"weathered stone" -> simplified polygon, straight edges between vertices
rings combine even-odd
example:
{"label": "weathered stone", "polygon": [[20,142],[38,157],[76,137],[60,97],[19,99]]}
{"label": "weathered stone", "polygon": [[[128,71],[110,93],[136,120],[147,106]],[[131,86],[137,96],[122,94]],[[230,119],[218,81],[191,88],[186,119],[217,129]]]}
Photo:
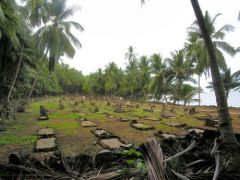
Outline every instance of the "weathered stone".
{"label": "weathered stone", "polygon": [[205,124],[203,125],[216,128],[218,127],[218,120],[213,120],[212,118],[209,118],[205,119]]}
{"label": "weathered stone", "polygon": [[154,112],[154,110],[152,109],[143,109],[144,112]]}
{"label": "weathered stone", "polygon": [[190,108],[189,111],[189,115],[193,115],[196,114],[196,110],[193,106],[193,108]]}
{"label": "weathered stone", "polygon": [[195,131],[196,134],[201,134],[205,131],[204,130],[196,128],[192,128],[194,129],[188,129],[188,133],[189,132]]}
{"label": "weathered stone", "polygon": [[152,130],[155,128],[152,126],[150,126],[146,124],[142,123],[131,123],[130,125],[134,128],[140,130]]}
{"label": "weathered stone", "polygon": [[38,119],[39,121],[48,120],[49,119],[48,116],[40,116]]}
{"label": "weathered stone", "polygon": [[30,152],[26,150],[19,150],[21,151],[16,150],[16,151],[11,152],[9,156],[9,163],[11,164],[15,164],[15,165],[24,163],[25,162],[27,157],[29,156]]}
{"label": "weathered stone", "polygon": [[131,119],[123,118],[119,118],[118,120],[122,122],[129,122],[130,120]]}
{"label": "weathered stone", "polygon": [[161,119],[153,118],[147,117],[149,118],[145,118],[145,120],[154,121],[159,121]]}
{"label": "weathered stone", "polygon": [[114,161],[114,155],[112,151],[104,149],[105,150],[103,150],[96,154],[95,161],[97,167],[103,167],[105,164],[105,166]]}
{"label": "weathered stone", "polygon": [[154,134],[157,136],[165,139],[176,138],[176,135],[168,134]]}
{"label": "weathered stone", "polygon": [[38,135],[42,137],[51,137],[55,135],[54,130],[53,128],[43,128],[45,129],[41,129],[38,131]]}
{"label": "weathered stone", "polygon": [[81,124],[82,127],[97,127],[98,125],[96,123],[89,121],[82,121]]}
{"label": "weathered stone", "polygon": [[39,139],[37,142],[36,147],[36,151],[46,151],[44,152],[48,151],[51,151],[56,149],[56,142],[55,144],[56,138],[45,138],[43,139]]}
{"label": "weathered stone", "polygon": [[175,116],[169,113],[163,112],[165,113],[161,113],[161,117],[164,118],[171,118]]}
{"label": "weathered stone", "polygon": [[131,121],[132,124],[134,124],[139,122],[135,119],[134,119],[132,120]]}
{"label": "weathered stone", "polygon": [[48,111],[45,107],[41,106],[40,107],[40,116],[48,116]]}
{"label": "weathered stone", "polygon": [[118,149],[122,147],[123,146],[125,146],[125,144],[118,139],[120,138],[111,138],[107,139],[100,139],[98,143],[103,147],[107,149]]}
{"label": "weathered stone", "polygon": [[107,138],[112,136],[112,134],[111,133],[106,131],[102,129],[97,129],[93,131],[92,131],[97,137],[102,138]]}
{"label": "weathered stone", "polygon": [[185,127],[188,125],[184,123],[167,123],[165,124],[173,127],[175,127],[180,128]]}

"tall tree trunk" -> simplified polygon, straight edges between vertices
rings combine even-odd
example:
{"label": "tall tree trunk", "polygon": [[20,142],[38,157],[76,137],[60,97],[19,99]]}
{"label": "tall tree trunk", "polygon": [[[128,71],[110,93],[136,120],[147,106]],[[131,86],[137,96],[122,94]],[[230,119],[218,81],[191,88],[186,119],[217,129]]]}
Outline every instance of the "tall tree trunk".
{"label": "tall tree trunk", "polygon": [[31,89],[27,97],[27,99],[28,101],[31,97],[34,89],[37,81],[37,77],[35,75],[34,79]]}
{"label": "tall tree trunk", "polygon": [[[28,94],[27,99],[28,101],[31,97],[37,81],[37,75],[35,75],[33,83],[29,93]],[[47,49],[43,57],[43,59],[40,65],[41,67],[43,65],[44,61],[46,58],[49,51],[49,49]],[[40,68],[39,71],[41,70]]]}
{"label": "tall tree trunk", "polygon": [[210,64],[211,73],[213,85],[215,93],[217,105],[218,106],[219,122],[219,129],[224,143],[237,144],[238,144],[235,136],[233,132],[232,124],[229,111],[227,102],[221,78],[217,61],[215,50],[211,39],[203,17],[202,12],[199,5],[197,0],[191,0],[191,3],[200,27],[205,44],[208,53]]}
{"label": "tall tree trunk", "polygon": [[200,76],[198,73],[198,94],[199,106],[200,108],[201,102],[201,87],[200,80]]}
{"label": "tall tree trunk", "polygon": [[21,66],[23,53],[24,47],[22,46],[20,55],[17,66],[16,72],[14,76],[14,78],[9,91],[8,94],[7,98],[7,102],[10,102],[10,100],[12,93],[14,87],[19,73],[20,67]]}

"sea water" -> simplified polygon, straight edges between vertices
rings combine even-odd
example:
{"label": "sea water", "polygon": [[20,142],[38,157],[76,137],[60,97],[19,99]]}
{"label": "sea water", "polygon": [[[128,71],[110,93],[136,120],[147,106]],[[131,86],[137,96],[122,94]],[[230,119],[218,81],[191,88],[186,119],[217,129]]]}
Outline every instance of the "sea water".
{"label": "sea water", "polygon": [[[216,106],[216,100],[215,95],[213,91],[209,91],[211,92],[205,92],[201,93],[201,105],[208,105],[206,106],[212,105]],[[240,92],[238,91],[231,91],[228,98],[228,104],[229,108],[230,106],[235,107],[240,107]],[[198,105],[198,102],[192,102],[191,105]],[[197,94],[195,98],[198,99],[198,95]]]}

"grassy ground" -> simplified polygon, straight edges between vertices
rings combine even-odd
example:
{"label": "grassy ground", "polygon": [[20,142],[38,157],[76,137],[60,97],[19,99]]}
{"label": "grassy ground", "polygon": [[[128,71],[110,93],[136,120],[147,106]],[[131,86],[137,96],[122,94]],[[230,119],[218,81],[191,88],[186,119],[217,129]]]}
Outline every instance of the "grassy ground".
{"label": "grassy ground", "polygon": [[[0,135],[0,160],[6,160],[7,154],[13,150],[24,148],[31,150],[36,142],[37,138],[36,134],[38,129],[45,127],[52,127],[55,129],[57,137],[57,143],[66,155],[74,153],[76,154],[85,153],[93,155],[103,148],[96,144],[96,139],[90,130],[94,128],[83,128],[77,120],[79,117],[86,118],[98,124],[100,128],[107,130],[118,136],[125,142],[138,144],[143,142],[148,138],[153,136],[154,132],[159,130],[179,135],[186,133],[186,130],[182,128],[177,128],[166,125],[166,123],[185,123],[189,126],[203,128],[204,126],[204,122],[196,119],[184,112],[182,106],[167,105],[167,109],[173,109],[175,116],[170,119],[163,119],[160,121],[155,121],[145,120],[146,117],[153,118],[160,118],[160,114],[162,109],[162,104],[155,104],[154,112],[146,112],[142,109],[149,109],[153,104],[149,103],[131,102],[129,103],[134,106],[138,104],[140,108],[133,108],[126,106],[127,102],[123,101],[123,109],[127,111],[123,113],[119,113],[113,112],[116,106],[116,102],[113,99],[108,107],[106,101],[100,100],[85,100],[83,104],[80,97],[60,97],[56,98],[52,98],[44,99],[32,102],[29,106],[26,113],[18,114],[17,121],[12,123],[4,133]],[[140,131],[129,126],[129,122],[121,122],[116,119],[121,117],[124,118],[135,119],[150,126],[154,126],[156,130]],[[235,132],[240,132],[240,126],[239,109],[231,109],[234,128]],[[196,109],[199,113],[194,116],[214,115],[217,114],[216,108],[211,107],[201,107]],[[49,110],[49,116],[50,120],[46,121],[37,121],[39,114],[39,106],[42,105]],[[94,108],[94,104],[100,109],[98,113],[93,112]],[[64,106],[63,110],[59,110],[60,100]],[[107,114],[114,117],[109,118],[105,115]]]}

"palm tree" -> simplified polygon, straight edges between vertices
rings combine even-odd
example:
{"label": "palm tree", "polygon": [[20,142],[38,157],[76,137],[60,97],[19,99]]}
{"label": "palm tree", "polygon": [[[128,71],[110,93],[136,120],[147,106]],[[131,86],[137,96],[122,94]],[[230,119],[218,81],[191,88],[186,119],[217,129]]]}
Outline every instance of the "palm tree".
{"label": "palm tree", "polygon": [[218,109],[219,115],[219,129],[222,136],[222,139],[225,144],[235,145],[238,144],[235,136],[233,132],[232,124],[229,111],[227,102],[221,77],[217,60],[217,56],[216,49],[213,42],[212,42],[209,30],[206,24],[199,5],[197,0],[191,0],[191,3],[196,16],[203,39],[205,43],[205,46],[207,50],[209,58],[210,69],[211,71],[212,80],[214,87]]}
{"label": "palm tree", "polygon": [[134,52],[134,47],[133,46],[129,46],[128,50],[129,51],[125,53],[125,59],[127,59],[129,61],[136,60],[136,56],[138,55]]}
{"label": "palm tree", "polygon": [[146,97],[146,96],[148,92],[148,86],[150,78],[150,67],[149,62],[147,56],[141,56],[139,59],[139,64],[138,62],[140,77],[140,83],[139,81],[141,87],[140,87],[142,92],[140,93],[144,96],[142,97]]}
{"label": "palm tree", "polygon": [[[198,76],[199,101],[199,106],[200,104],[200,95],[201,91],[200,82],[200,78],[202,74],[209,75],[210,65],[210,64],[207,52],[201,31],[197,21],[193,21],[195,22],[188,28],[188,34],[187,43],[185,43],[185,50],[187,53],[188,58],[190,58],[195,64],[195,72]],[[204,20],[211,37],[216,52],[218,64],[221,69],[227,68],[226,67],[225,59],[222,53],[223,50],[225,52],[232,56],[235,55],[235,49],[231,45],[224,41],[223,41],[226,34],[226,32],[230,32],[233,31],[234,27],[230,24],[226,24],[219,29],[217,31],[215,27],[216,21],[217,19],[220,14],[215,15],[213,19],[209,14],[207,10],[205,13]]]}
{"label": "palm tree", "polygon": [[[27,34],[30,34],[30,30],[28,29],[28,25],[32,26],[33,27],[41,25],[42,20],[44,22],[48,21],[47,20],[47,14],[46,16],[47,11],[46,10],[49,4],[48,2],[40,0],[24,0],[28,2],[24,8],[19,7],[21,17],[26,19],[26,24],[24,28],[22,28],[23,30],[22,35],[23,33],[23,38],[24,40],[27,36]],[[23,45],[22,44],[20,51],[21,52],[19,58],[16,71],[14,77],[14,78],[9,91],[8,93],[7,100],[9,102],[14,87],[18,76],[21,64],[22,64],[23,54],[25,50]],[[34,80],[33,85],[28,96],[29,99],[33,91],[33,89],[36,83],[36,80]]]}
{"label": "palm tree", "polygon": [[154,99],[160,100],[164,94],[166,97],[166,92],[167,86],[168,84],[166,80],[167,78],[166,73],[167,75],[167,67],[166,62],[162,57],[160,54],[154,54],[150,57],[151,65],[151,72],[153,75],[152,81],[151,81],[150,85],[150,89],[154,96]]}
{"label": "palm tree", "polygon": [[182,84],[178,93],[179,100],[180,98],[183,101],[184,105],[185,107],[185,105],[191,103],[189,102],[197,101],[199,100],[194,98],[194,97],[197,93],[199,91],[197,91],[198,89],[197,88],[192,86],[188,84]]}
{"label": "palm tree", "polygon": [[129,60],[127,65],[126,67],[126,71],[128,82],[128,86],[131,93],[131,97],[133,100],[134,94],[134,93],[137,89],[139,84],[138,78],[139,80],[139,75],[138,64],[136,59],[131,59],[133,60]]}
{"label": "palm tree", "polygon": [[178,50],[180,51],[176,51],[173,53],[171,53],[172,58],[168,58],[167,60],[169,65],[169,68],[174,79],[175,83],[175,88],[173,88],[173,97],[174,103],[179,100],[178,99],[176,95],[175,97],[174,94],[177,95],[179,90],[180,90],[181,85],[186,81],[188,81],[195,82],[193,78],[192,77],[193,69],[191,61],[185,59],[185,55],[183,50]]}
{"label": "palm tree", "polygon": [[74,36],[71,31],[71,27],[73,27],[77,29],[77,30],[81,32],[84,30],[83,28],[78,22],[72,21],[66,19],[73,15],[76,10],[79,10],[79,7],[77,6],[67,8],[66,5],[66,0],[53,0],[50,4],[48,15],[50,16],[50,21],[36,32],[36,37],[39,41],[39,47],[44,49],[44,53],[49,54],[49,68],[50,72],[54,70],[54,67],[56,63],[61,56],[65,55],[70,58],[73,58],[75,54],[75,50],[73,44],[78,47],[80,48],[81,44],[77,37]]}
{"label": "palm tree", "polygon": [[0,40],[4,34],[10,39],[15,48],[19,46],[19,40],[17,36],[18,29],[21,28],[22,24],[21,20],[18,16],[16,9],[18,9],[18,7],[15,1],[16,0],[2,0],[0,4]]}
{"label": "palm tree", "polygon": [[[228,99],[229,94],[230,90],[238,90],[238,89],[240,86],[240,82],[238,76],[238,74],[237,73],[231,74],[231,69],[229,68],[225,70],[221,73],[221,76],[223,83],[224,88],[226,97]],[[213,88],[213,84],[211,81],[207,87],[208,88],[214,89]]]}

